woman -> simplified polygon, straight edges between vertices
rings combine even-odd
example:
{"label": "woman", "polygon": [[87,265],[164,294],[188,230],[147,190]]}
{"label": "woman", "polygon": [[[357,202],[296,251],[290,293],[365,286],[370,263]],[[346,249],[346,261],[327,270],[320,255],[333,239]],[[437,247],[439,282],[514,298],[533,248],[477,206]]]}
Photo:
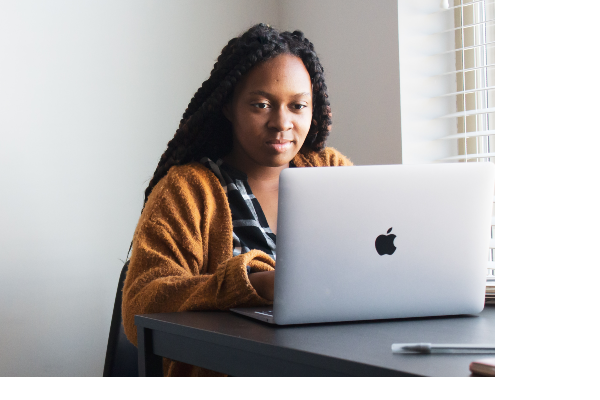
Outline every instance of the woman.
{"label": "woman", "polygon": [[[198,310],[226,310],[232,307],[269,305],[273,299],[279,174],[284,168],[297,167],[351,165],[350,161],[334,149],[324,147],[331,125],[331,113],[321,65],[312,45],[300,32],[281,32],[260,23],[229,42],[222,51],[209,77],[192,99],[173,138],[162,156],[146,191],[145,205],[134,235],[129,270],[124,284],[122,313],[127,337],[136,345],[138,336],[133,322],[136,314]],[[165,376],[213,375],[217,373],[182,363],[164,360]]]}

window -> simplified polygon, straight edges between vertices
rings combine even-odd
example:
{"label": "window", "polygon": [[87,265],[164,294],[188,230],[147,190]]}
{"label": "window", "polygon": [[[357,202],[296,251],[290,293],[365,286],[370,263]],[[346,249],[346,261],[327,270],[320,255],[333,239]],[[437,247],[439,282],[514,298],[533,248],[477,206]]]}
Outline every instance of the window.
{"label": "window", "polygon": [[[495,162],[495,31],[494,2],[487,0],[471,1],[455,0],[452,9],[446,1],[442,8],[454,10],[455,27],[455,57],[457,90],[456,94],[457,120],[457,145],[458,155],[450,158],[465,162]],[[488,272],[488,276],[495,276],[495,218],[492,217],[490,250]]]}
{"label": "window", "polygon": [[[487,0],[398,0],[398,9],[401,103],[402,163],[457,162],[495,162],[495,2]],[[488,275],[491,279],[495,274],[495,220],[492,215]]]}

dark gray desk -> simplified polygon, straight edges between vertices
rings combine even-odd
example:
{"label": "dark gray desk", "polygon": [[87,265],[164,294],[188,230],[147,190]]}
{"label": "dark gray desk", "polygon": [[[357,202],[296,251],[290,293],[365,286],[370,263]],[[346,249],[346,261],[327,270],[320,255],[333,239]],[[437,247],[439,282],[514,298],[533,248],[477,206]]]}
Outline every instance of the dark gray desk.
{"label": "dark gray desk", "polygon": [[138,331],[139,367],[140,376],[162,376],[162,356],[235,376],[469,376],[469,362],[490,356],[481,354],[392,354],[390,344],[418,342],[474,344],[495,343],[495,306],[487,306],[481,314],[473,316],[463,316],[306,325],[282,326],[273,326],[228,312],[191,312],[139,315],[134,318]]}

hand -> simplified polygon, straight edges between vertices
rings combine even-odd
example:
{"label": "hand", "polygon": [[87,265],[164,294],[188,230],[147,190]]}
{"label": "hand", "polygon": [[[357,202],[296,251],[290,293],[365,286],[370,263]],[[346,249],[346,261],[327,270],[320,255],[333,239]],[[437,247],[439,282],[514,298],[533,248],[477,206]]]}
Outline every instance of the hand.
{"label": "hand", "polygon": [[274,293],[274,287],[275,271],[267,271],[265,272],[258,272],[249,274],[248,277],[251,283],[258,295],[270,301],[273,301]]}

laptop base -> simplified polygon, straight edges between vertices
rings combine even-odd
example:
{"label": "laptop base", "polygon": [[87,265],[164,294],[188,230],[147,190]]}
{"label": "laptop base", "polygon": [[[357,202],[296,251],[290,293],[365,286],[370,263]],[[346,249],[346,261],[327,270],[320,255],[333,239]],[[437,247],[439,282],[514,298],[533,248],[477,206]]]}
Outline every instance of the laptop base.
{"label": "laptop base", "polygon": [[230,311],[262,321],[267,323],[274,324],[273,311],[273,306],[265,306],[263,307],[254,307],[238,308],[234,308],[230,309]]}

